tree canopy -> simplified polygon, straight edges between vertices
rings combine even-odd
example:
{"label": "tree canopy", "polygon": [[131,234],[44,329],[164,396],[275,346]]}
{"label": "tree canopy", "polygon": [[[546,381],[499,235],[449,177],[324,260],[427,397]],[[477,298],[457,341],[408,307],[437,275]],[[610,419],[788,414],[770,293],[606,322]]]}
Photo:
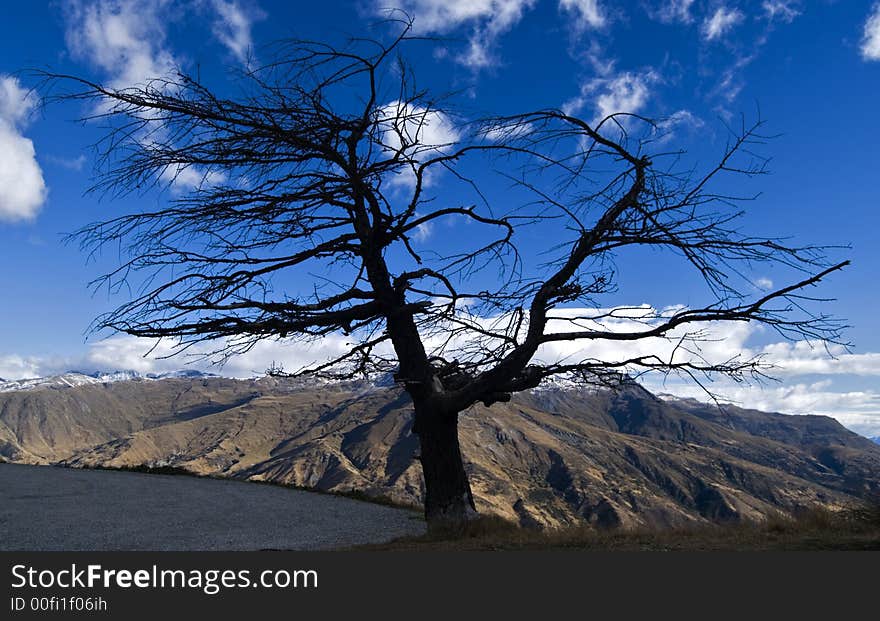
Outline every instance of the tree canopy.
{"label": "tree canopy", "polygon": [[[142,337],[179,339],[181,352],[196,343],[212,342],[221,356],[244,352],[262,339],[317,339],[345,333],[351,346],[337,358],[286,372],[338,378],[389,370],[412,397],[425,470],[428,518],[457,519],[473,507],[454,431],[458,413],[479,402],[489,405],[559,374],[589,384],[610,384],[646,371],[681,373],[699,382],[718,373],[738,380],[766,373],[761,358],[710,359],[701,352],[707,326],[720,322],[759,322],[790,338],[840,343],[843,323],[813,309],[812,287],[848,263],[829,261],[826,248],[745,234],[737,227],[748,197],[731,195],[724,177],[747,178],[765,174],[767,161],[755,152],[766,140],[762,121],[737,127],[717,162],[701,171],[685,167],[664,122],[621,111],[600,119],[583,119],[553,107],[500,116],[467,116],[455,110],[455,96],[438,97],[420,87],[403,53],[409,45],[425,45],[403,20],[391,39],[353,39],[338,47],[325,42],[289,41],[277,48],[275,60],[242,74],[237,98],[221,96],[194,76],[180,74],[117,90],[76,76],[46,75],[58,98],[84,102],[107,129],[99,150],[96,190],[118,197],[167,183],[175,189],[166,205],[149,212],[126,213],[85,227],[74,235],[89,253],[117,243],[128,253],[119,267],[96,282],[113,290],[133,286],[133,294],[117,310],[97,319],[96,326]],[[602,299],[616,290],[615,258],[635,247],[673,252],[705,284],[705,305],[662,309],[609,306]],[[589,343],[652,343],[671,342],[672,348],[609,358],[590,354]],[[766,292],[751,286],[754,265],[784,265],[792,281]],[[583,355],[553,360],[541,352],[558,342],[584,343]],[[550,240],[540,261],[521,248],[528,235]],[[441,242],[424,240],[426,230],[442,225],[454,233]],[[277,285],[281,273],[300,283],[293,289]]]}

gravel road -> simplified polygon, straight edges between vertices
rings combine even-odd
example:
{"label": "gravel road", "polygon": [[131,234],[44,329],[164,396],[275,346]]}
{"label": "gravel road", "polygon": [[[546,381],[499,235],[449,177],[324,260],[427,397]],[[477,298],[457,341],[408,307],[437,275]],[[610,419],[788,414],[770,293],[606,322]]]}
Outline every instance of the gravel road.
{"label": "gravel road", "polygon": [[425,526],[418,513],[345,498],[238,481],[107,471],[73,469],[0,463],[0,550],[214,550],[321,549],[384,541],[406,535],[422,534]]}

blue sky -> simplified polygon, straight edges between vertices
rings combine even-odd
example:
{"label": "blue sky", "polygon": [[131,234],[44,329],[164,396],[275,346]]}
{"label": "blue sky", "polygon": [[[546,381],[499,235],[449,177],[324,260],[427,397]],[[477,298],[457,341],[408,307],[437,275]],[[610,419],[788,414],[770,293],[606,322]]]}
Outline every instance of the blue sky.
{"label": "blue sky", "polygon": [[[826,309],[849,320],[854,348],[830,360],[814,348],[786,344],[757,329],[736,327],[720,335],[720,349],[770,353],[779,362],[781,383],[760,387],[719,383],[718,392],[741,404],[796,413],[829,413],[861,432],[880,436],[880,331],[876,330],[877,285],[880,257],[875,238],[880,225],[876,180],[880,151],[880,125],[875,112],[880,95],[880,4],[857,0],[638,0],[626,3],[601,0],[397,0],[414,17],[417,30],[444,39],[415,48],[411,56],[422,84],[439,92],[456,91],[455,107],[463,117],[559,106],[590,119],[610,111],[624,110],[674,119],[672,142],[706,164],[725,147],[725,124],[761,115],[776,138],[765,147],[773,174],[750,182],[748,191],[762,193],[749,207],[745,226],[766,235],[789,235],[802,241],[853,245],[841,258],[852,258],[853,266],[823,285],[822,293],[838,299]],[[142,358],[148,346],[131,338],[84,339],[90,320],[124,300],[88,290],[87,283],[114,263],[111,255],[90,264],[75,246],[61,244],[62,236],[93,220],[166,202],[174,189],[118,201],[84,193],[91,183],[92,145],[101,134],[95,125],[75,122],[86,111],[74,104],[42,107],[26,69],[43,68],[82,75],[119,87],[178,68],[199,73],[221,89],[231,88],[230,73],[266,53],[269,43],[289,37],[335,40],[364,32],[390,4],[385,0],[335,1],[321,3],[232,0],[100,0],[92,2],[9,3],[0,30],[0,378],[10,379],[52,373],[71,368],[161,370],[180,367],[183,362]],[[665,258],[635,254],[620,260],[620,290],[607,304],[647,304],[657,307],[699,303],[699,289],[688,279],[669,278]],[[266,343],[224,369],[237,376],[264,370],[272,360],[297,360],[304,354],[281,343]],[[700,397],[695,388],[675,381],[655,389]],[[785,274],[761,273],[753,277],[778,283]]]}

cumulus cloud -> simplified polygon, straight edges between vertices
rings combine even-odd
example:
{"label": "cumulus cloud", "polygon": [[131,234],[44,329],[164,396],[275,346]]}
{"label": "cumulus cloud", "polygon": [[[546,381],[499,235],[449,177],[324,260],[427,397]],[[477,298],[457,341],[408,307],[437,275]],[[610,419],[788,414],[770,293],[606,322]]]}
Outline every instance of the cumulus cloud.
{"label": "cumulus cloud", "polygon": [[217,373],[231,377],[248,378],[262,375],[271,367],[283,366],[285,370],[297,370],[305,366],[326,361],[347,351],[347,344],[352,340],[341,335],[331,335],[311,343],[297,343],[287,340],[262,340],[248,351],[232,357],[222,365],[215,364],[222,360],[211,354],[224,345],[223,341],[199,344],[184,351],[177,350],[175,340],[168,338],[158,340],[139,338],[126,335],[116,335],[90,343],[86,352],[79,356],[57,357],[23,356],[12,354],[0,354],[0,379],[15,380],[50,376],[72,371],[91,372],[134,371],[143,374],[171,372],[182,369],[193,369]]}
{"label": "cumulus cloud", "polygon": [[[460,140],[460,133],[450,118],[441,111],[399,101],[392,101],[378,109],[376,123],[379,129],[379,139],[384,150],[390,153],[402,153],[405,157],[417,162],[424,156],[430,158],[448,150]],[[416,180],[414,171],[406,167],[388,181],[392,184],[409,188],[414,186]],[[430,172],[423,180],[423,184],[431,184]]]}
{"label": "cumulus cloud", "polygon": [[861,54],[864,60],[869,61],[880,61],[880,2],[873,4],[871,12],[864,26],[861,44]]}
{"label": "cumulus cloud", "polygon": [[40,376],[42,372],[50,368],[46,361],[37,357],[28,357],[12,354],[4,355],[0,354],[0,379],[13,380],[36,377]]}
{"label": "cumulus cloud", "polygon": [[[835,390],[832,382],[827,379],[814,382],[783,382],[779,384],[747,385],[721,381],[710,384],[709,388],[720,403],[729,403],[742,407],[764,411],[800,415],[817,414],[830,416],[852,430],[867,436],[880,435],[880,393],[873,390]],[[683,398],[690,398],[709,403],[711,399],[702,388],[693,384],[677,383],[661,383],[648,380],[645,387],[656,393],[667,393]]]}
{"label": "cumulus cloud", "polygon": [[743,21],[745,16],[740,10],[735,8],[731,9],[724,6],[720,6],[712,14],[704,20],[702,28],[703,38],[708,41],[712,41],[723,37],[737,25]]}
{"label": "cumulus cloud", "polygon": [[768,361],[775,365],[781,374],[790,375],[820,374],[825,375],[837,375],[880,376],[880,353],[850,353],[843,346],[835,345],[825,346],[817,341],[800,341],[795,343],[783,342],[767,345],[761,351]]}
{"label": "cumulus cloud", "polygon": [[[426,33],[447,33],[462,27],[470,28],[471,32],[466,49],[455,58],[463,64],[477,70],[496,64],[493,48],[498,38],[519,23],[526,11],[530,9],[536,4],[537,0],[446,0],[442,2],[435,0],[402,0],[398,6],[409,14],[414,17],[416,31]],[[374,7],[379,14],[387,14],[389,4],[384,0],[374,0]]]}
{"label": "cumulus cloud", "polygon": [[393,101],[379,108],[376,122],[381,130],[383,146],[395,152],[402,151],[408,155],[429,151],[437,152],[446,150],[460,139],[460,134],[447,115],[440,111],[398,101]]}
{"label": "cumulus cloud", "polygon": [[25,221],[34,219],[47,198],[47,189],[40,166],[36,159],[36,154],[33,142],[22,134],[38,102],[36,97],[21,85],[15,77],[0,74],[0,220],[11,221]]}
{"label": "cumulus cloud", "polygon": [[[851,353],[843,345],[825,344],[818,341],[779,342],[762,344],[757,343],[766,337],[766,330],[756,322],[710,322],[676,327],[665,336],[629,341],[603,340],[576,340],[547,343],[538,352],[537,358],[543,363],[576,362],[583,360],[600,360],[610,362],[620,362],[641,356],[653,356],[670,363],[690,362],[704,364],[719,364],[733,360],[745,361],[758,358],[769,368],[769,375],[789,380],[805,376],[847,377],[851,379],[880,377],[880,353]],[[649,330],[687,307],[681,306],[658,308],[643,304],[610,308],[559,308],[552,312],[547,331],[574,332],[582,330],[603,330],[611,332],[637,332]],[[497,317],[477,320],[482,328],[489,329],[494,325],[506,325],[510,318]]]}
{"label": "cumulus cloud", "polygon": [[[745,322],[712,322],[697,327],[684,325],[670,332],[667,337],[654,337],[631,341],[598,340],[580,340],[552,342],[541,347],[537,356],[544,363],[562,362],[575,363],[585,359],[620,362],[641,356],[654,356],[665,362],[673,363],[690,362],[720,364],[735,358],[746,360],[754,356],[747,343],[754,333],[755,327]],[[565,332],[585,330],[603,330],[611,332],[635,332],[646,331],[664,322],[669,317],[685,308],[678,305],[660,309],[644,304],[639,306],[598,309],[568,308],[554,310],[547,328],[548,332]]]}
{"label": "cumulus cloud", "polygon": [[579,95],[564,103],[562,107],[567,114],[575,114],[588,107],[594,111],[594,122],[598,122],[612,114],[619,113],[639,113],[643,111],[651,95],[651,87],[661,81],[660,75],[654,69],[641,72],[626,72],[594,78],[582,85]]}
{"label": "cumulus cloud", "polygon": [[254,21],[263,18],[264,14],[258,10],[245,8],[236,0],[211,0],[210,4],[216,15],[213,25],[213,32],[215,36],[237,59],[243,63],[247,62],[253,44],[251,31]]}
{"label": "cumulus cloud", "polygon": [[159,176],[160,180],[169,186],[172,193],[177,194],[200,189],[208,189],[228,181],[228,175],[221,171],[213,171],[190,165],[167,166]]}
{"label": "cumulus cloud", "polygon": [[5,75],[0,75],[0,119],[11,125],[22,126],[26,124],[38,104],[36,96],[21,85],[16,77]]}
{"label": "cumulus cloud", "polygon": [[142,374],[171,372],[183,368],[191,368],[205,371],[218,372],[231,377],[247,378],[262,375],[271,367],[281,366],[288,371],[297,370],[305,366],[328,360],[347,351],[345,344],[351,340],[339,335],[331,335],[313,343],[295,343],[290,341],[269,339],[261,341],[248,351],[232,357],[221,366],[212,363],[219,358],[209,355],[224,343],[199,344],[174,357],[176,342],[172,339],[151,340],[122,335],[118,335],[93,343],[88,352],[79,362],[79,368],[92,371],[133,370]]}
{"label": "cumulus cloud", "polygon": [[69,363],[73,365],[68,367],[92,371],[132,370],[142,374],[153,373],[166,373],[184,368],[218,373],[230,377],[248,378],[263,375],[268,369],[281,367],[287,371],[294,371],[333,359],[345,353],[351,340],[341,335],[330,335],[309,343],[267,339],[259,342],[247,351],[231,357],[225,361],[213,354],[228,343],[223,340],[195,345],[176,355],[176,340],[169,338],[156,340],[139,338],[126,335],[117,335],[92,343],[86,355]]}
{"label": "cumulus cloud", "polygon": [[[762,410],[798,414],[823,414],[833,416],[852,429],[870,435],[880,435],[880,393],[870,388],[852,387],[859,379],[880,377],[880,353],[851,354],[840,347],[825,348],[815,342],[752,344],[763,332],[755,324],[728,322],[703,325],[698,344],[684,348],[677,345],[685,329],[677,329],[669,339],[653,338],[635,342],[601,341],[573,341],[545,344],[537,354],[538,361],[571,363],[587,360],[621,361],[640,355],[655,355],[664,360],[722,362],[738,357],[744,360],[762,354],[766,362],[778,365],[771,373],[780,379],[780,383],[744,384],[721,377],[705,384],[720,401]],[[210,353],[223,347],[223,342],[200,344],[176,356],[174,339],[151,340],[119,335],[92,343],[83,357],[55,359],[0,354],[0,376],[8,380],[51,375],[71,370],[92,371],[134,370],[143,374],[169,372],[186,367],[242,378],[258,376],[274,365],[292,371],[332,359],[346,352],[354,337],[331,335],[311,343],[267,339],[244,353],[231,357],[221,368],[211,364]],[[644,330],[685,307],[677,306],[659,309],[646,305],[600,309],[571,308],[554,310],[550,329],[573,329],[569,320],[577,318],[582,329],[599,326],[612,331]],[[700,386],[680,377],[645,376],[641,379],[650,390],[709,401],[710,397]],[[483,318],[479,323],[485,328],[501,318]],[[443,340],[427,340],[428,349],[440,347]],[[848,383],[846,388],[836,388],[837,381]],[[450,349],[461,349],[459,342]],[[390,355],[387,347],[380,353]]]}

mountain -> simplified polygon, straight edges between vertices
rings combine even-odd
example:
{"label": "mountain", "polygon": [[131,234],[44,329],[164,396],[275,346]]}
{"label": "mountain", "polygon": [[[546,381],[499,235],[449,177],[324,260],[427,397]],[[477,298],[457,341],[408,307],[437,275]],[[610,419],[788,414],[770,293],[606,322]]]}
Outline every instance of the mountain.
{"label": "mountain", "polygon": [[[690,400],[662,399],[635,385],[616,392],[588,390],[559,385],[519,394],[509,403],[475,407],[461,416],[461,440],[479,510],[500,515],[527,525],[555,526],[586,522],[601,525],[677,525],[744,520],[816,506],[839,508],[880,494],[880,447],[824,416],[788,416],[726,406],[722,409]],[[43,384],[0,394],[0,458],[13,462],[78,466],[176,466],[200,474],[285,483],[333,491],[357,490],[407,504],[420,504],[423,490],[407,395],[385,382],[332,383],[271,378],[240,380],[217,377],[175,377],[156,380]]]}
{"label": "mountain", "polygon": [[190,378],[217,377],[217,375],[194,370],[183,370],[167,373],[141,375],[138,371],[126,370],[111,372],[95,372],[89,373],[77,371],[70,371],[63,374],[41,378],[31,378],[16,380],[4,380],[0,377],[0,393],[41,388],[65,388],[93,384],[101,384],[120,381],[145,380],[158,380],[172,378]]}
{"label": "mountain", "polygon": [[39,388],[56,387],[70,387],[101,383],[101,379],[93,376],[77,372],[69,372],[64,374],[45,378],[33,378],[0,382],[0,392],[8,392],[22,390],[30,390]]}
{"label": "mountain", "polygon": [[876,436],[872,438],[869,438],[876,443],[879,444],[880,444],[880,436]]}

